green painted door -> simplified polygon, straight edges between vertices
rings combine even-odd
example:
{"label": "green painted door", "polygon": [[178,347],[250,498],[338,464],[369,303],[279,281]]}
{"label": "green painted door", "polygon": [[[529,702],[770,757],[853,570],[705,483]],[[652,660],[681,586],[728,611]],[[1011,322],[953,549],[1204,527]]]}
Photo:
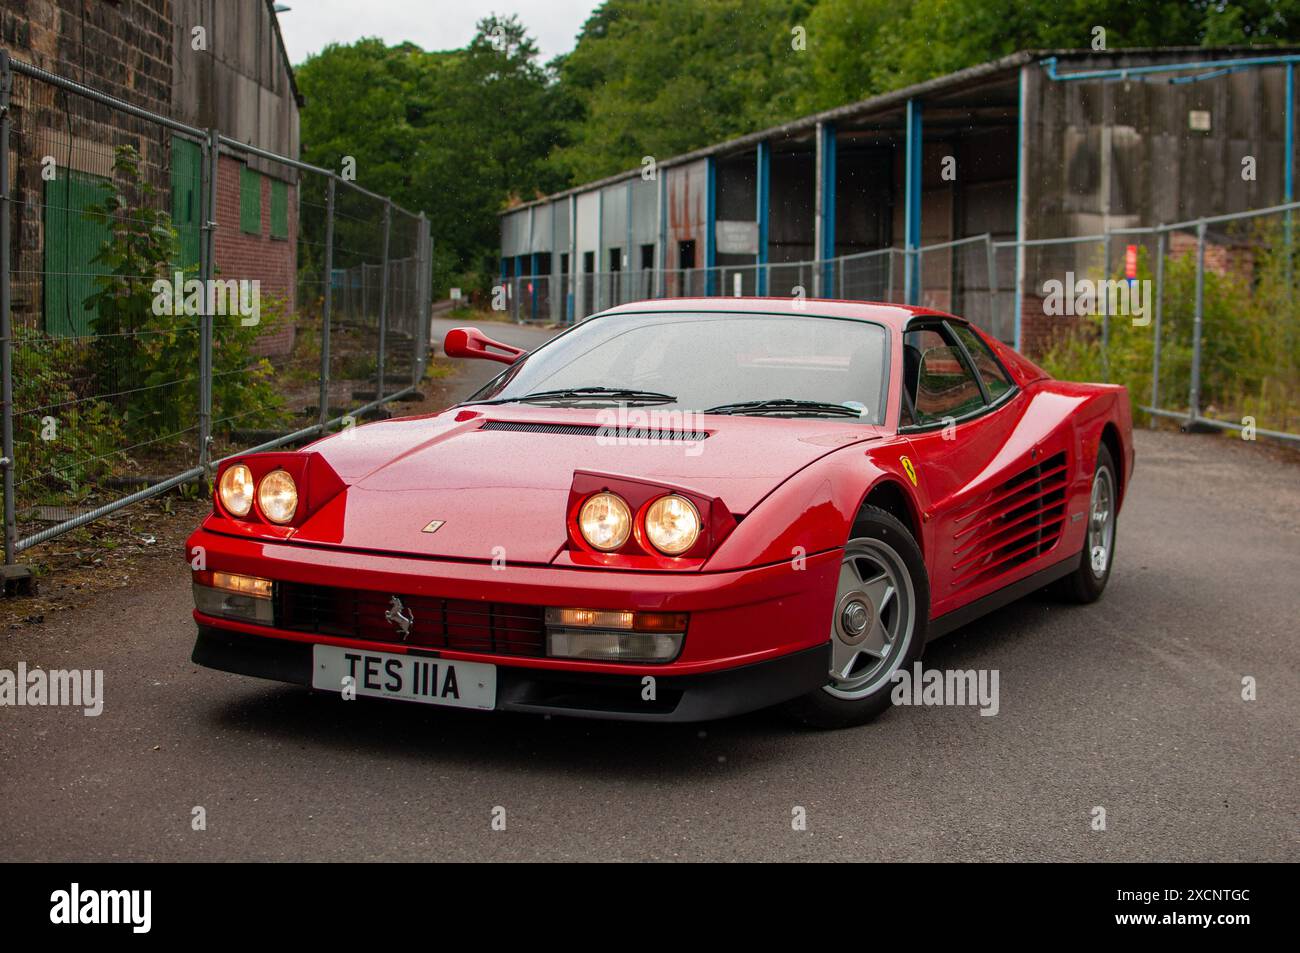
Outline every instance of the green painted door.
{"label": "green painted door", "polygon": [[107,222],[101,217],[87,216],[86,209],[103,201],[108,180],[99,176],[58,167],[56,179],[45,183],[44,221],[44,323],[46,332],[55,338],[90,335],[91,312],[85,309],[85,301],[97,291],[95,276],[106,273],[108,269],[92,260],[111,236]]}

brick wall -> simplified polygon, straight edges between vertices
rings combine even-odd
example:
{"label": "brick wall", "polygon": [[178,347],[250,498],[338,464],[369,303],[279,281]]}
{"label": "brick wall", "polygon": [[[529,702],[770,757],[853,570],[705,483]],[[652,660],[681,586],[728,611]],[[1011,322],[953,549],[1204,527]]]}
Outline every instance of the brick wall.
{"label": "brick wall", "polygon": [[[283,312],[291,317],[296,311],[296,239],[298,228],[296,186],[288,185],[288,240],[271,238],[271,177],[261,175],[261,232],[257,235],[242,232],[240,224],[242,161],[224,154],[219,161],[215,260],[218,276],[223,279],[259,280],[264,307],[269,297],[283,299]],[[259,339],[255,352],[266,356],[285,357],[293,349],[294,329],[291,321]]]}

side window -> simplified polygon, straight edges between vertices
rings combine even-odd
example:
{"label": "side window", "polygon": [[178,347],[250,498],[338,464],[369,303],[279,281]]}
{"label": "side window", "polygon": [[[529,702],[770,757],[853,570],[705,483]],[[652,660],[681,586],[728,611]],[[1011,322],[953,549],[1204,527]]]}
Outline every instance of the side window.
{"label": "side window", "polygon": [[941,326],[910,331],[904,335],[904,384],[913,407],[915,423],[922,426],[940,423],[946,418],[958,418],[983,408],[984,401],[980,386],[956,342]]}
{"label": "side window", "polygon": [[952,324],[953,330],[963,343],[974,362],[976,370],[984,384],[991,402],[995,402],[1004,394],[1012,388],[1011,382],[993,355],[992,351],[980,336],[964,325]]}

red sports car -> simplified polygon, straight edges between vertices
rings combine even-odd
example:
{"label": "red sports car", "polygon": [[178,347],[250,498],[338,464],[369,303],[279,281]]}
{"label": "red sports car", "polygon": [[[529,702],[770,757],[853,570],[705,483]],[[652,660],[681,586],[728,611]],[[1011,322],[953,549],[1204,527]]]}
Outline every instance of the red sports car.
{"label": "red sports car", "polygon": [[806,723],[829,727],[861,723],[889,705],[894,674],[919,659],[927,641],[1049,583],[1078,603],[1098,599],[1111,571],[1118,512],[1133,469],[1130,408],[1122,386],[1061,382],[960,318],[926,309],[842,301],[720,298],[641,302],[590,317],[527,354],[466,328],[447,334],[447,354],[497,360],[508,366],[472,398],[439,414],[374,423],[325,438],[300,451],[248,454],[220,466],[213,512],[188,541],[199,634],[192,658],[204,666],[337,692],[470,708],[660,721],[706,720],[784,703]]}

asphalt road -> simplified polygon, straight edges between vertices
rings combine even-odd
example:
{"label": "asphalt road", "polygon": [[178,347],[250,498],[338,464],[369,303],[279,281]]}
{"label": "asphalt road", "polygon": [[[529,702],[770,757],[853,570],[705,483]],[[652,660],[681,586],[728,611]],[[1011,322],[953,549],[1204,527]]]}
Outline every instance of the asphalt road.
{"label": "asphalt road", "polygon": [[[328,696],[197,668],[188,661],[193,638],[188,575],[179,553],[172,570],[0,642],[0,667],[103,668],[107,701],[99,718],[60,708],[0,708],[0,860],[364,860],[669,859],[1008,860],[1295,860],[1300,857],[1296,736],[1300,718],[1300,468],[1236,440],[1142,432],[1138,436],[1138,470],[1121,518],[1115,570],[1103,601],[1087,608],[1068,607],[1037,597],[1007,608],[929,647],[929,667],[999,670],[1001,711],[985,718],[972,708],[900,708],[863,728],[827,734],[798,729],[771,712],[700,726],[659,726],[460,712]],[[545,336],[541,331],[488,324],[488,332],[525,347]],[[492,364],[470,364],[458,392],[493,373]],[[1241,699],[1244,676],[1256,678],[1257,700]],[[1095,807],[1106,809],[1106,830],[1092,830]],[[192,830],[194,807],[205,809],[206,830]],[[791,829],[794,809],[806,812],[806,830]],[[504,808],[505,830],[493,830],[494,810]]]}

